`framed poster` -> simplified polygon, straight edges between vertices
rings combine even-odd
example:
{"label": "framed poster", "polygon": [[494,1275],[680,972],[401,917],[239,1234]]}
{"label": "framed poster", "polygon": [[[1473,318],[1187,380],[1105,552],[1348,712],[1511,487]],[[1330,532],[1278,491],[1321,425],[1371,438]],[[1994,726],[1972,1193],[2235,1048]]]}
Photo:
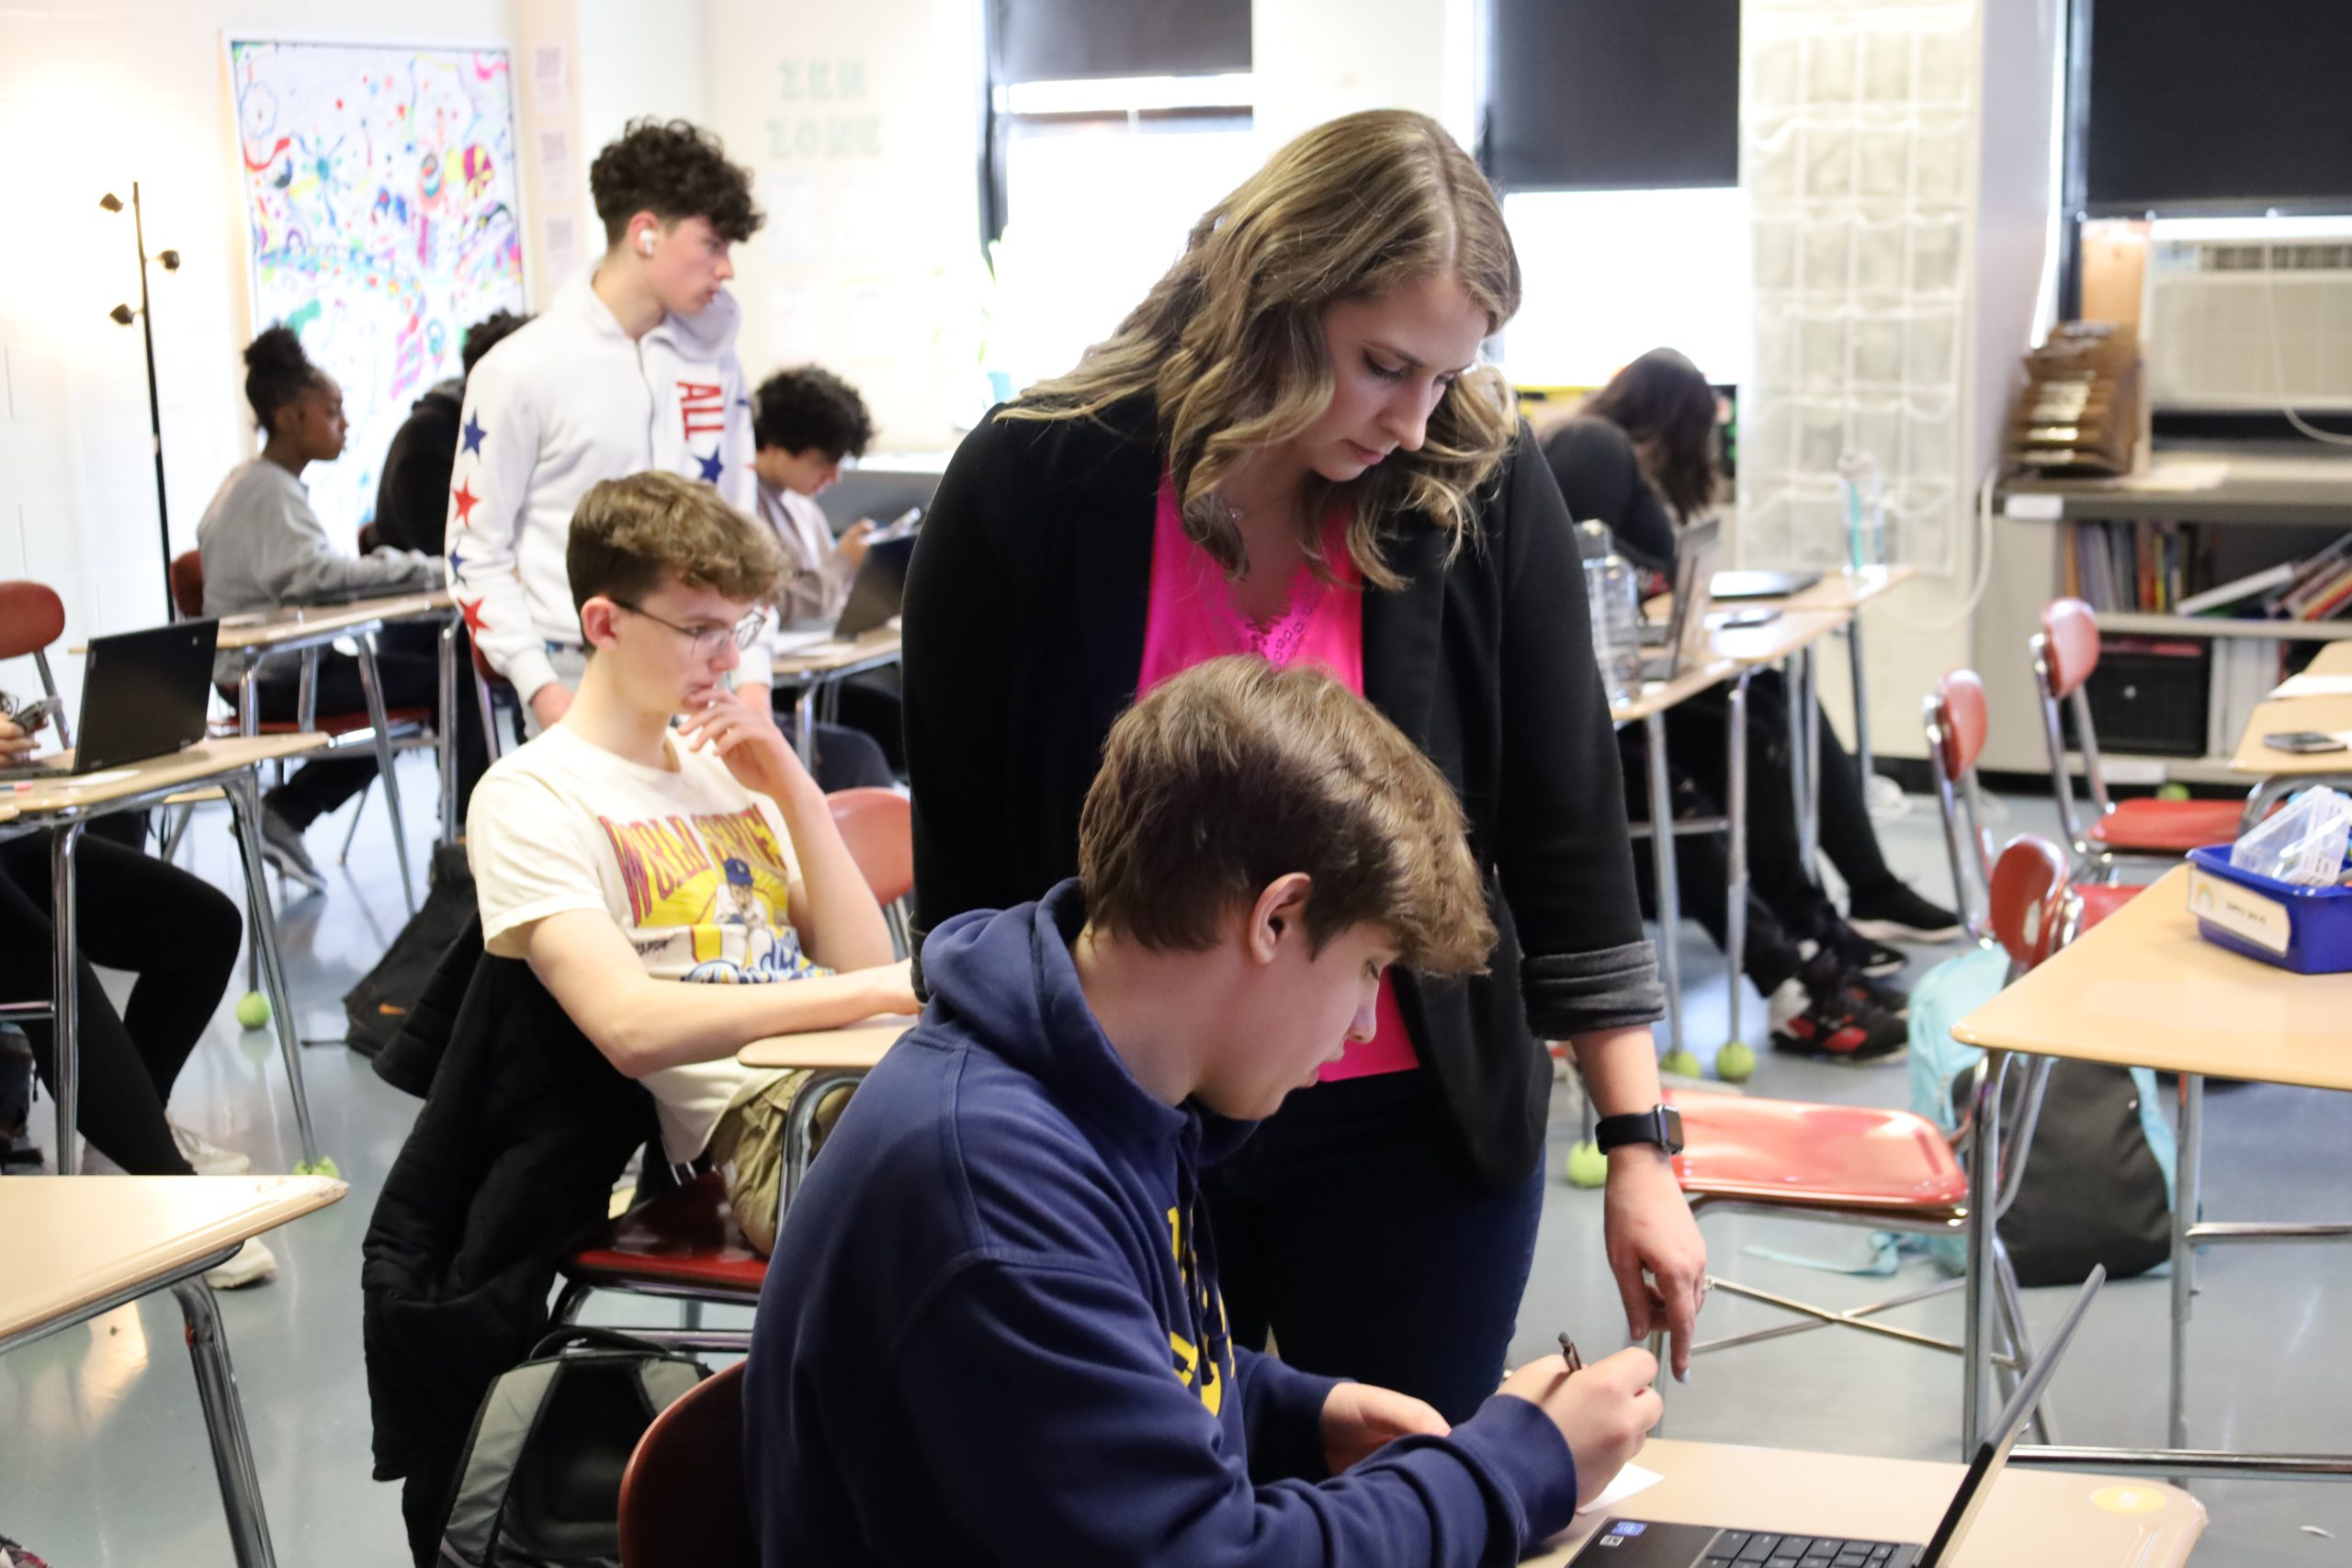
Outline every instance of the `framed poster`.
{"label": "framed poster", "polygon": [[415,399],[437,381],[459,375],[464,329],[488,314],[526,308],[517,131],[511,51],[503,48],[273,39],[231,36],[226,41],[238,140],[254,330],[282,321],[299,333],[309,356],[341,384],[350,429],[344,457],[307,472],[313,507],[339,545],[372,516],[383,455]]}

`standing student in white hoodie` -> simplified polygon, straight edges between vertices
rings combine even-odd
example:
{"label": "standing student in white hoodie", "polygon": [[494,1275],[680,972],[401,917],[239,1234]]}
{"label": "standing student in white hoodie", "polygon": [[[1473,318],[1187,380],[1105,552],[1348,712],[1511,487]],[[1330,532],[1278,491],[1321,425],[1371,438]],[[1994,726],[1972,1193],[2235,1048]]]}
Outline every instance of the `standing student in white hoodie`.
{"label": "standing student in white hoodie", "polygon": [[[545,312],[501,343],[469,376],[447,521],[446,556],[451,587],[481,652],[526,700],[526,728],[534,735],[564,715],[586,659],[564,561],[570,525],[578,501],[595,482],[655,469],[713,484],[729,503],[748,514],[756,503],[751,409],[734,345],[741,312],[722,285],[734,275],[729,252],[763,225],[746,170],[727,161],[718,139],[688,121],[635,120],[591,165],[591,190],[609,247],[594,266],[563,285]],[[763,700],[771,671],[764,645],[747,650],[736,680]]]}

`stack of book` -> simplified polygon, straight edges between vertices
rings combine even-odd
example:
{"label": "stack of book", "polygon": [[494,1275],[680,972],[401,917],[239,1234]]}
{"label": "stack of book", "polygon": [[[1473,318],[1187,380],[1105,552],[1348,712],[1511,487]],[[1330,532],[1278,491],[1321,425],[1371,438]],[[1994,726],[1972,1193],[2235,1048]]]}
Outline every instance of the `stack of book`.
{"label": "stack of book", "polygon": [[2288,561],[2180,600],[2175,612],[2183,615],[2217,615],[2232,618],[2312,622],[2337,619],[2352,614],[2352,535],[2347,535],[2301,562]]}

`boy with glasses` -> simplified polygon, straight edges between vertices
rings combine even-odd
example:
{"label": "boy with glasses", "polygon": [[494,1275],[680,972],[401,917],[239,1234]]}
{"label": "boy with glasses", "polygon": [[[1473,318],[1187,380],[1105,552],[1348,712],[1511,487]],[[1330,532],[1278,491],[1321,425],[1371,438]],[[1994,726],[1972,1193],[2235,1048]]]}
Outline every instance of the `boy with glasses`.
{"label": "boy with glasses", "polygon": [[894,962],[888,930],[820,793],[762,702],[746,702],[727,684],[783,566],[774,542],[706,486],[664,473],[644,473],[591,487],[571,525],[565,561],[587,660],[565,715],[486,773],[475,795],[468,841],[488,952],[525,959],[570,1018],[622,1074],[643,1083],[655,1100],[666,1158],[686,1164],[707,1152],[722,1169],[745,1237],[764,1253],[774,1237],[776,1158],[797,1077],[741,1067],[736,1049],[763,1035],[836,1027],[876,1014],[916,1010],[906,964]]}

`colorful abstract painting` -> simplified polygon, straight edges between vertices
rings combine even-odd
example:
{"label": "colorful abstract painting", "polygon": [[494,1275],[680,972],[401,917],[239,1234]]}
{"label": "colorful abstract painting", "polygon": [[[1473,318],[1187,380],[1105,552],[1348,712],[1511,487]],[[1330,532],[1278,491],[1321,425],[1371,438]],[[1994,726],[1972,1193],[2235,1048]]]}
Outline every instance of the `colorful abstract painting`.
{"label": "colorful abstract painting", "polygon": [[350,430],[344,457],[307,472],[313,505],[333,537],[345,539],[372,514],[385,450],[417,397],[438,380],[458,375],[464,329],[494,311],[525,308],[516,128],[510,53],[500,50],[231,39],[227,47],[243,164],[254,327],[282,321],[299,332],[310,357],[341,383]]}

